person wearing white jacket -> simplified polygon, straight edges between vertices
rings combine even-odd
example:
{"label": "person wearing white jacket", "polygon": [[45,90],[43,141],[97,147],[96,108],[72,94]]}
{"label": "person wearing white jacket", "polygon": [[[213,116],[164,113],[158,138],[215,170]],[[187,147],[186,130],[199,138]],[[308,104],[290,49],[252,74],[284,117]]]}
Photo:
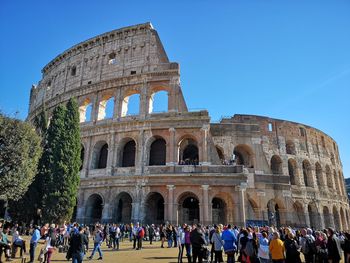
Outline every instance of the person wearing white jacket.
{"label": "person wearing white jacket", "polygon": [[211,242],[214,247],[215,258],[214,262],[216,263],[217,262],[219,263],[224,262],[223,259],[222,253],[224,242],[221,237],[221,233],[220,228],[218,225],[215,229],[215,231],[212,236],[211,238]]}

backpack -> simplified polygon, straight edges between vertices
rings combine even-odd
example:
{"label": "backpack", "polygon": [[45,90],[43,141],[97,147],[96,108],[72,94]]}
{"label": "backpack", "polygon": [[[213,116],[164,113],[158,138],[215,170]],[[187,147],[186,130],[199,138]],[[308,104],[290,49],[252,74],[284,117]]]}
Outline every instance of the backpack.
{"label": "backpack", "polygon": [[254,256],[255,254],[255,250],[253,244],[253,240],[251,239],[249,239],[246,244],[245,250],[245,254],[250,257]]}
{"label": "backpack", "polygon": [[316,248],[315,241],[314,241],[309,237],[307,237],[306,240],[304,254],[309,254],[311,255],[316,254]]}

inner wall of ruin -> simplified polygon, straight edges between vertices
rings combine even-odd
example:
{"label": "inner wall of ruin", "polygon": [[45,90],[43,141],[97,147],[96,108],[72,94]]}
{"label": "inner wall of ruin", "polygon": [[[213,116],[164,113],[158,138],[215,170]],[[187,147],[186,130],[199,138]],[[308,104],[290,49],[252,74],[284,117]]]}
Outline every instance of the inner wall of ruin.
{"label": "inner wall of ruin", "polygon": [[[81,181],[79,190],[77,210],[77,221],[84,223],[101,222],[184,223],[200,222],[204,224],[229,223],[238,225],[255,224],[289,225],[297,227],[310,226],[317,228],[332,227],[342,230],[349,230],[350,214],[341,161],[336,143],[330,136],[315,128],[295,122],[250,115],[237,115],[223,119],[218,123],[210,123],[210,117],[207,111],[188,111],[180,84],[180,69],[178,63],[170,62],[157,33],[149,22],[111,31],[82,42],[63,52],[45,66],[42,71],[42,79],[37,85],[32,85],[28,120],[32,120],[44,107],[51,113],[58,104],[66,102],[73,97],[78,99],[80,113],[82,153]],[[167,108],[160,112],[153,111],[159,93],[165,94]],[[136,99],[136,113],[131,111],[130,103]]]}

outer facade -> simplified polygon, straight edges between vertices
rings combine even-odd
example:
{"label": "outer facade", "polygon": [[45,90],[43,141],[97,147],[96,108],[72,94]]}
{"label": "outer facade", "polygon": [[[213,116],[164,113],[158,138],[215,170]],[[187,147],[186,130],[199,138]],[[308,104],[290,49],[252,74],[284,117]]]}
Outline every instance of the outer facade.
{"label": "outer facade", "polygon": [[[82,157],[81,182],[78,199],[77,220],[86,223],[97,221],[126,223],[134,221],[159,223],[163,222],[182,223],[200,222],[207,224],[222,222],[243,225],[247,223],[321,227],[334,226],[339,229],[349,229],[350,215],[349,207],[337,144],[331,137],[316,129],[302,124],[265,117],[246,115],[236,115],[217,123],[210,123],[210,118],[207,111],[189,112],[181,90],[179,65],[169,61],[157,33],[149,22],[108,32],[78,44],[62,53],[43,68],[43,78],[31,91],[29,116],[31,120],[41,111],[43,103],[49,111],[72,97],[77,97],[80,106],[82,142]],[[167,108],[165,112],[153,113],[153,104],[160,92],[167,95]],[[139,101],[138,113],[131,115],[128,103],[135,98]]]}

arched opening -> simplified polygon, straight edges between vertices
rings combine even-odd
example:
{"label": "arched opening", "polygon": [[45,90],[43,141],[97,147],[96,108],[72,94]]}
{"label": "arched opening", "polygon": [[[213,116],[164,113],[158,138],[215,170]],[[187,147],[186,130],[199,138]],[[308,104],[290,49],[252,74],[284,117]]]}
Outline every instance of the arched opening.
{"label": "arched opening", "polygon": [[114,97],[108,95],[103,97],[99,104],[98,111],[98,120],[113,118],[114,104]]}
{"label": "arched opening", "polygon": [[80,168],[79,170],[81,171],[83,169],[84,163],[85,150],[83,145],[81,144],[80,158],[81,162]]}
{"label": "arched opening", "polygon": [[298,180],[298,175],[297,164],[295,160],[293,159],[289,159],[288,162],[288,169],[290,180],[291,185],[299,185]]}
{"label": "arched opening", "polygon": [[275,155],[273,155],[271,159],[271,170],[272,174],[283,174],[282,165],[282,160],[279,156]]}
{"label": "arched opening", "polygon": [[293,141],[288,140],[286,143],[286,153],[288,154],[295,155],[296,153],[295,145]]}
{"label": "arched opening", "polygon": [[124,117],[130,115],[139,115],[140,109],[140,94],[132,94],[134,95],[126,96],[124,99],[122,103],[122,106],[121,117]]}
{"label": "arched opening", "polygon": [[180,164],[193,165],[197,165],[199,162],[199,153],[198,146],[197,142],[193,139],[189,138],[185,138],[180,142],[179,149],[179,162]]}
{"label": "arched opening", "polygon": [[183,195],[183,196],[179,201],[179,218],[183,221],[180,223],[184,223],[191,224],[200,222],[199,209],[199,201],[197,197],[193,194],[191,193],[187,193]]}
{"label": "arched opening", "polygon": [[122,159],[121,166],[124,167],[131,167],[135,166],[136,148],[136,144],[134,140],[130,140],[124,145],[122,153]]}
{"label": "arched opening", "polygon": [[97,142],[95,146],[94,146],[92,162],[92,169],[101,169],[106,168],[107,164],[108,154],[108,144],[104,141],[101,141]]}
{"label": "arched opening", "polygon": [[268,219],[270,227],[272,225],[278,227],[280,227],[281,223],[280,207],[278,205],[274,200],[270,200],[267,205],[268,215]]}
{"label": "arched opening", "polygon": [[302,164],[303,172],[304,182],[305,186],[309,187],[313,187],[314,185],[312,175],[312,170],[310,162],[306,160],[304,160]]}
{"label": "arched opening", "polygon": [[305,221],[306,223],[305,215],[304,213],[302,204],[298,202],[296,202],[293,204],[294,212],[294,217],[295,227],[305,227]]}
{"label": "arched opening", "polygon": [[225,164],[225,159],[222,149],[217,146],[215,147],[216,149],[216,151],[220,160],[221,164]]}
{"label": "arched opening", "polygon": [[314,203],[310,203],[308,206],[308,211],[310,223],[310,227],[318,229],[321,227],[320,222],[319,213],[317,212],[317,208],[315,204]]}
{"label": "arched opening", "polygon": [[243,165],[248,168],[253,168],[254,166],[254,154],[252,150],[249,146],[244,144],[240,144],[235,147],[233,152],[234,156],[235,163],[238,165]]}
{"label": "arched opening", "polygon": [[154,113],[167,112],[168,110],[168,92],[166,91],[159,91],[152,94],[149,100],[149,113]]}
{"label": "arched opening", "polygon": [[92,120],[92,104],[90,100],[91,99],[86,99],[79,107],[79,118],[81,123],[84,122],[88,122]]}
{"label": "arched opening", "polygon": [[339,193],[337,194],[341,193],[340,183],[338,179],[338,176],[336,170],[333,170],[333,176],[335,183],[335,190]]}
{"label": "arched opening", "polygon": [[347,223],[345,219],[345,215],[342,206],[340,209],[340,217],[342,226],[341,230],[343,230],[347,229]]}
{"label": "arched opening", "polygon": [[247,220],[257,220],[260,216],[258,210],[258,206],[256,202],[251,198],[248,198],[247,202],[246,203],[246,216]]}
{"label": "arched opening", "polygon": [[166,141],[162,138],[158,138],[154,140],[150,147],[150,154],[149,165],[165,165],[166,163]]}
{"label": "arched opening", "polygon": [[333,183],[331,172],[331,170],[329,166],[330,165],[326,165],[325,169],[326,171],[327,187],[330,189],[334,188]]}
{"label": "arched opening", "polygon": [[324,186],[324,182],[322,173],[322,169],[321,165],[317,162],[316,161],[315,167],[316,177],[318,186]]}
{"label": "arched opening", "polygon": [[335,158],[333,153],[330,154],[330,159],[332,164],[335,165]]}
{"label": "arched opening", "polygon": [[331,217],[328,207],[324,206],[323,208],[323,212],[324,222],[325,228],[332,227],[334,227],[332,223]]}
{"label": "arched opening", "polygon": [[114,218],[116,223],[122,223],[126,224],[131,222],[132,208],[132,200],[131,196],[127,193],[125,192],[121,192],[116,198]]}
{"label": "arched opening", "polygon": [[225,222],[226,218],[226,209],[227,211],[226,203],[220,198],[215,197],[212,201],[212,222],[213,224],[217,224],[222,223],[220,224],[225,224],[228,222]]}
{"label": "arched opening", "polygon": [[88,199],[86,205],[86,209],[85,216],[87,225],[88,224],[91,224],[102,221],[101,220],[103,207],[103,201],[102,197],[98,194],[92,194]]}
{"label": "arched opening", "polygon": [[154,192],[149,194],[145,204],[145,215],[146,213],[145,219],[145,223],[150,224],[162,224],[164,221],[164,199],[162,195],[156,192]]}
{"label": "arched opening", "polygon": [[336,230],[340,230],[342,229],[341,224],[341,223],[338,211],[336,207],[334,205],[333,209],[333,213],[334,223]]}

